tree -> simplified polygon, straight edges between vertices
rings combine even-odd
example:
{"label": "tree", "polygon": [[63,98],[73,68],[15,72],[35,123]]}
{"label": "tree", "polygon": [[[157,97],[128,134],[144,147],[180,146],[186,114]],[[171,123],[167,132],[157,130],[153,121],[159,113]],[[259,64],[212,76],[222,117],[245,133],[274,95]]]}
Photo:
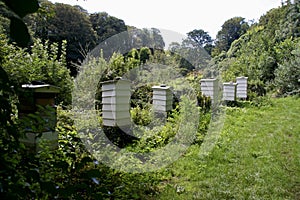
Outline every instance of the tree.
{"label": "tree", "polygon": [[142,29],[138,29],[134,27],[129,27],[129,36],[128,45],[129,45],[133,48],[139,48],[146,47],[154,49],[164,49],[165,44],[163,38],[160,33],[160,30],[155,28],[147,29],[146,28]]}
{"label": "tree", "polygon": [[174,42],[170,44],[169,49],[171,52],[175,53],[180,61],[180,68],[184,69],[183,70],[182,72],[184,76],[185,75],[191,71],[194,70],[202,70],[206,68],[207,64],[210,59],[210,56],[212,44],[213,40],[212,39],[209,35],[208,33],[201,29],[196,29],[187,33],[188,37],[187,38],[182,40],[181,44]]}
{"label": "tree", "polygon": [[287,20],[285,21],[283,25],[284,27],[284,31],[282,31],[283,38],[284,36],[285,38],[292,37],[300,37],[300,19],[299,21],[300,13],[300,2],[299,0],[295,0],[294,3],[290,3],[288,4],[288,8],[286,16]]}
{"label": "tree", "polygon": [[43,40],[49,40],[50,38],[51,33],[49,32],[49,28],[51,25],[51,21],[55,16],[55,5],[48,1],[43,1],[41,2],[40,3],[40,7],[38,11],[32,14],[25,17],[24,20],[27,25],[29,29],[33,34],[33,37],[42,39]]}
{"label": "tree", "polygon": [[155,28],[151,28],[150,35],[151,41],[152,39],[153,48],[155,49],[159,49],[163,50],[165,46],[165,44],[163,38],[160,33],[160,30]]}
{"label": "tree", "polygon": [[212,50],[214,46],[213,44],[213,40],[209,34],[205,31],[201,29],[196,29],[192,31],[191,30],[188,34],[187,32],[188,38],[183,42],[187,45],[191,44],[193,46],[197,48],[204,48],[210,56],[212,51]]}
{"label": "tree", "polygon": [[214,54],[218,54],[223,51],[227,51],[230,47],[233,41],[234,41],[240,37],[242,35],[249,29],[249,25],[246,23],[244,18],[240,17],[235,17],[225,21],[226,22],[222,25],[222,29],[217,33],[216,40],[216,45],[214,49]]}
{"label": "tree", "polygon": [[127,30],[127,28],[123,20],[117,18],[109,15],[105,12],[98,12],[100,13],[95,13],[90,15],[89,18],[91,23],[94,30],[97,34],[97,43],[100,43],[110,37],[117,34]]}
{"label": "tree", "polygon": [[193,43],[193,44],[198,46],[199,47],[203,47],[207,45],[211,45],[213,41],[211,37],[208,33],[201,29],[194,29],[194,30],[187,33],[188,37]]}
{"label": "tree", "polygon": [[[68,44],[67,47],[67,59],[69,66],[73,63],[80,63],[84,58],[84,54],[90,50],[90,49],[94,48],[96,39],[96,35],[89,20],[88,15],[79,11],[76,7],[64,4],[56,3],[55,6],[55,17],[51,20],[51,24],[48,30],[49,32],[49,40],[56,42],[61,42],[62,40],[66,40]],[[78,71],[72,66],[71,71],[73,75]]]}
{"label": "tree", "polygon": [[274,35],[277,41],[282,41],[286,38],[287,32],[288,30],[285,28],[283,28],[282,24],[287,22],[289,20],[285,17],[288,15],[288,7],[290,6],[285,5],[278,9],[271,9],[271,10],[267,12],[267,14],[262,16],[259,20],[259,25],[264,27],[266,33],[270,35],[267,36],[270,38],[274,38]]}
{"label": "tree", "polygon": [[77,75],[77,68],[72,64],[79,64],[84,58],[84,54],[95,47],[97,38],[96,33],[93,29],[91,22],[89,21],[89,17],[87,13],[80,11],[83,10],[77,7],[79,6],[73,6],[65,4],[58,3],[54,4],[54,5],[48,2],[43,2],[41,5],[42,8],[40,12],[35,15],[35,16],[28,20],[28,25],[32,28],[35,35],[43,40],[49,40],[53,42],[61,43],[63,40],[67,40],[67,58],[68,66],[71,70],[72,75]]}

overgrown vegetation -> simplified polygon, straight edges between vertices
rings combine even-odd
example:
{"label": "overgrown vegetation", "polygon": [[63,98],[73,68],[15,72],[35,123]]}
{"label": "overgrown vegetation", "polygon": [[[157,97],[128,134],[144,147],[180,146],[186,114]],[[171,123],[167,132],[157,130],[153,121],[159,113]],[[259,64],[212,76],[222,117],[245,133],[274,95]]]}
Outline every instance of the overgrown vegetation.
{"label": "overgrown vegetation", "polygon": [[[297,16],[299,16],[300,4],[298,0],[294,2],[275,9],[270,10],[267,14],[261,17],[258,23],[253,25],[247,32],[238,39],[233,42],[230,48],[227,52],[224,52],[214,58],[213,68],[223,71],[222,76],[225,81],[234,81],[235,77],[240,76],[245,76],[249,77],[249,89],[257,95],[264,95],[268,92],[274,93],[277,95],[282,95],[295,92],[296,94],[299,87],[299,82],[298,82],[300,74],[296,72],[298,68],[297,64],[298,60],[297,52],[299,51],[299,21]],[[286,73],[294,73],[290,76]]]}

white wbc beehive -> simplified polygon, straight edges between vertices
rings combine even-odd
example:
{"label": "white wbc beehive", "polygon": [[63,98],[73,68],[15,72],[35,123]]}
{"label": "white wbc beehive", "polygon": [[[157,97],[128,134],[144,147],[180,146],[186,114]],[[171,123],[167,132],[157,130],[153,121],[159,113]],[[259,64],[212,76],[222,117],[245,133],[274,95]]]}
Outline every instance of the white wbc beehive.
{"label": "white wbc beehive", "polygon": [[236,93],[237,83],[230,82],[228,83],[223,83],[223,100],[228,101],[235,101],[236,99]]}
{"label": "white wbc beehive", "polygon": [[215,104],[217,102],[218,96],[218,80],[216,79],[203,79],[199,82],[201,82],[201,90],[202,94],[206,96],[211,98],[212,104]]}
{"label": "white wbc beehive", "polygon": [[237,77],[236,80],[237,85],[238,83],[237,88],[237,97],[242,99],[246,99],[247,97],[247,83],[248,77]]}
{"label": "white wbc beehive", "polygon": [[166,112],[172,110],[172,93],[169,86],[161,85],[159,86],[154,86],[152,87],[153,91],[153,108],[154,112]]}
{"label": "white wbc beehive", "polygon": [[102,83],[102,112],[103,124],[104,126],[117,127],[123,126],[130,125],[131,121],[130,120],[130,95],[131,97],[130,90],[130,82],[126,80],[116,80],[112,81],[107,81]]}

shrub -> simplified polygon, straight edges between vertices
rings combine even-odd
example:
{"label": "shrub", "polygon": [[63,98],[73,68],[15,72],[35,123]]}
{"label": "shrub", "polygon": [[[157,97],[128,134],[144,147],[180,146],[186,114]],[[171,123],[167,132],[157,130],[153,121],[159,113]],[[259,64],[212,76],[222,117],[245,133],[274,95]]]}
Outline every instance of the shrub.
{"label": "shrub", "polygon": [[275,72],[275,84],[278,89],[278,94],[280,95],[299,94],[300,92],[300,44],[300,40],[299,40],[295,49],[291,52],[292,56],[289,60],[285,62],[281,65],[279,67]]}

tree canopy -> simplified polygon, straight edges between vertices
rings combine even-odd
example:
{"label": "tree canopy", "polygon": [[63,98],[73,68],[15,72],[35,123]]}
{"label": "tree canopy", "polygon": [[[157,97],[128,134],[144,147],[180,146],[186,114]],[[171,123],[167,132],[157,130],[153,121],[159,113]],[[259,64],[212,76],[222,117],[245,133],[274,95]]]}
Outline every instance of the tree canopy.
{"label": "tree canopy", "polygon": [[242,35],[248,30],[249,26],[243,17],[234,17],[224,22],[221,29],[217,34],[216,39],[216,44],[214,49],[214,53],[218,53],[217,54],[223,51],[227,51],[230,47],[233,41],[234,41],[240,37]]}
{"label": "tree canopy", "polygon": [[188,37],[193,41],[194,45],[198,45],[200,47],[205,47],[205,45],[211,45],[213,41],[211,37],[208,33],[208,32],[205,31],[201,29],[194,29],[194,30],[187,33]]}
{"label": "tree canopy", "polygon": [[115,17],[109,15],[108,13],[104,12],[98,12],[100,13],[96,13],[90,14],[89,18],[93,28],[96,31],[97,35],[97,42],[98,44],[102,42],[108,38],[112,36],[127,30],[127,26],[126,26],[124,21]]}

